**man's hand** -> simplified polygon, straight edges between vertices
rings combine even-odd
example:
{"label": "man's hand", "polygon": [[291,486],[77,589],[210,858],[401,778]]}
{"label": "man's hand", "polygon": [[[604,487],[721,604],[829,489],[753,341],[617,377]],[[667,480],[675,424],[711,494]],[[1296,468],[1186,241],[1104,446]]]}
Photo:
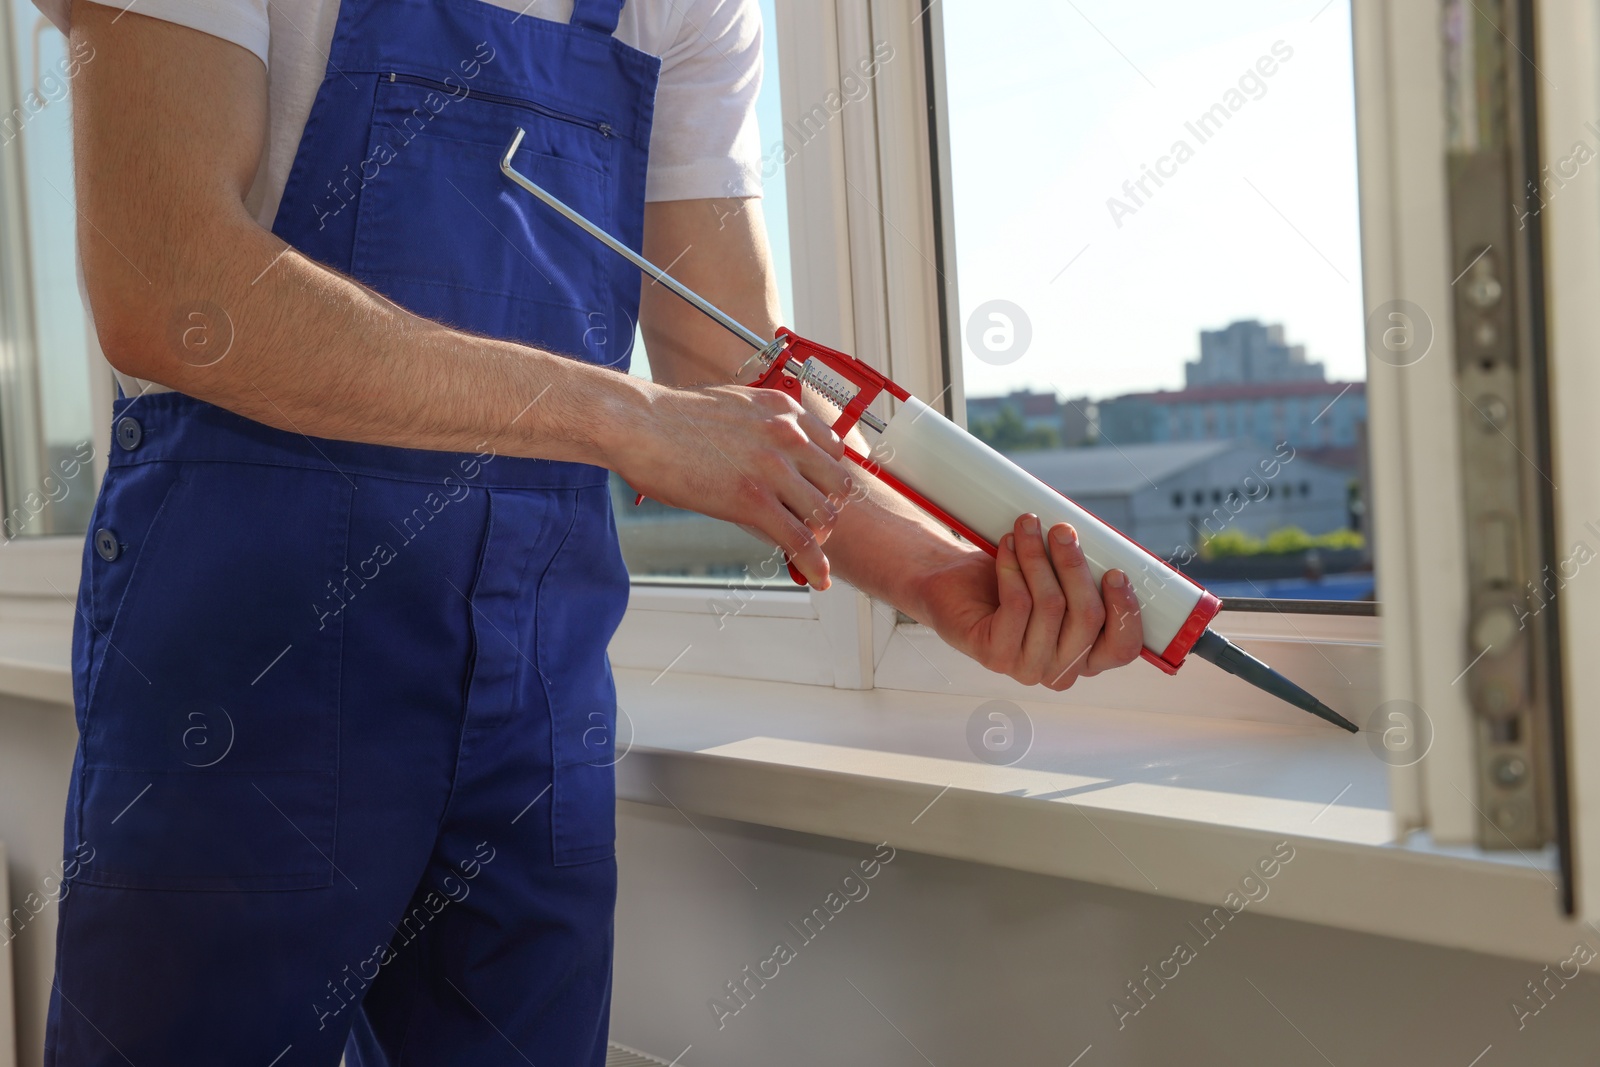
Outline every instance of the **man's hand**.
{"label": "man's hand", "polygon": [[843,460],[844,444],[826,423],[783,393],[768,389],[723,386],[680,389],[658,388],[647,419],[628,427],[633,441],[615,469],[634,489],[659,502],[741,524],[779,547],[816,589],[828,588],[828,562],[821,549],[855,487]]}
{"label": "man's hand", "polygon": [[1011,534],[1003,538],[994,561],[975,548],[956,556],[948,567],[924,576],[924,603],[916,614],[948,643],[986,667],[1028,685],[1039,684],[1063,692],[1077,680],[1138,659],[1143,640],[1138,601],[1125,573],[1109,569],[1097,587],[1071,524],[1051,526],[1047,544],[1035,515],[1019,517]]}

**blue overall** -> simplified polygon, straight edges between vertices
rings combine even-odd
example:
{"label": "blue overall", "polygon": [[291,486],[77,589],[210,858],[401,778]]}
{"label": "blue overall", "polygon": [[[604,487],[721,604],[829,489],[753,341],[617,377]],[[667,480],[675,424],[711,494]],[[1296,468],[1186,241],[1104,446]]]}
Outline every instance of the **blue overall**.
{"label": "blue overall", "polygon": [[[85,549],[73,659],[79,741],[66,813],[65,850],[74,872],[61,903],[46,1064],[169,1067],[417,1064],[600,1065],[607,1042],[614,893],[615,694],[605,650],[624,609],[628,588],[602,468],[498,455],[432,452],[315,439],[267,427],[184,395],[162,392],[116,403],[111,459]],[[658,60],[613,38],[623,0],[578,0],[570,27],[472,0],[343,0],[327,68],[273,230],[294,247],[427,318],[624,369],[641,291],[637,272],[505,180],[497,164],[516,127],[528,131],[515,166],[637,247],[642,241],[645,178]]]}

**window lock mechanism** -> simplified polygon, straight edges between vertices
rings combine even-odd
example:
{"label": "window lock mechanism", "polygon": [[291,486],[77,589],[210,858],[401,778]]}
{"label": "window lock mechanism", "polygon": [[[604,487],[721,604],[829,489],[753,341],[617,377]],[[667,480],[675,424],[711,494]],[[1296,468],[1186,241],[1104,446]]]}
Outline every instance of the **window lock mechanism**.
{"label": "window lock mechanism", "polygon": [[1558,613],[1540,585],[1552,565],[1553,487],[1550,476],[1544,348],[1541,225],[1537,210],[1538,156],[1531,0],[1447,0],[1443,7],[1446,50],[1448,166],[1453,316],[1468,588],[1464,683],[1475,719],[1477,842],[1483,849],[1540,848],[1555,837],[1552,762],[1561,735],[1556,630]]}

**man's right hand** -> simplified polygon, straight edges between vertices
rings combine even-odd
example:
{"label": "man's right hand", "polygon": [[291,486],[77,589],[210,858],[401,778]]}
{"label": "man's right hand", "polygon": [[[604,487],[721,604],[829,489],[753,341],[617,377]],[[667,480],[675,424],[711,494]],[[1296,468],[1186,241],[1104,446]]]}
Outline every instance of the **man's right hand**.
{"label": "man's right hand", "polygon": [[736,386],[681,388],[645,386],[642,417],[614,427],[613,458],[607,463],[636,490],[654,500],[744,525],[765,540],[779,547],[815,588],[829,586],[829,565],[822,548],[855,486],[841,440],[826,423],[781,392]]}

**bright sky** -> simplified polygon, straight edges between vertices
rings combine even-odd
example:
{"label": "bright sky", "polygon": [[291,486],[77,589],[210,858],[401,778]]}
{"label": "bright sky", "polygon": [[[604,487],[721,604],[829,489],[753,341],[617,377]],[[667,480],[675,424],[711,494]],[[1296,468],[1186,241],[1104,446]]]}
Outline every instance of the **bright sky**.
{"label": "bright sky", "polygon": [[[763,208],[777,274],[785,324],[793,324],[792,276],[786,202],[786,178],[782,168],[772,168],[778,172],[763,182]],[[757,114],[764,153],[770,151],[773,144],[782,140],[782,114],[780,94],[780,80],[774,0],[761,0],[764,30],[763,47],[764,73],[762,89],[757,102]]]}
{"label": "bright sky", "polygon": [[[1021,307],[1032,322],[1032,346],[1018,362],[998,367],[966,355],[967,392],[981,396],[1028,385],[1099,397],[1140,389],[1183,386],[1183,363],[1198,356],[1198,331],[1249,317],[1286,325],[1289,343],[1304,343],[1333,379],[1364,379],[1349,0],[1230,0],[1224,5],[1181,0],[943,0],[954,182],[958,276],[963,323],[982,302],[1003,298]],[[1185,127],[1223,98],[1276,44],[1293,54],[1243,96],[1245,102],[1205,144]],[[1132,205],[1121,186],[1170,153],[1180,139],[1194,152],[1170,177],[1118,226],[1106,204],[1113,195]]]}

